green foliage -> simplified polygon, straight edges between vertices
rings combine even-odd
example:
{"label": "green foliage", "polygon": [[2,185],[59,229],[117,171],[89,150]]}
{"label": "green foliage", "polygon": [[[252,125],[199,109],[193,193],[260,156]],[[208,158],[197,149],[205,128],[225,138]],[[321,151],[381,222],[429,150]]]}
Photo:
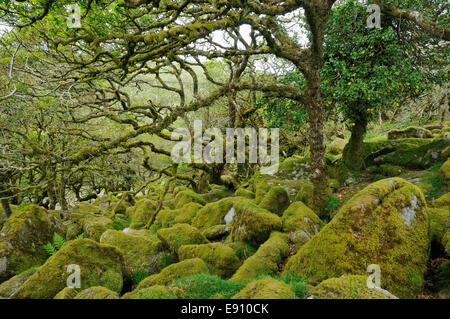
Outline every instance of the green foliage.
{"label": "green foliage", "polygon": [[331,196],[328,200],[326,204],[326,208],[325,208],[329,215],[330,216],[339,208],[340,204],[340,202],[338,198],[334,196]]}
{"label": "green foliage", "polygon": [[443,194],[443,190],[445,187],[444,183],[442,181],[438,176],[438,172],[443,163],[439,162],[434,164],[426,171],[427,173],[422,179],[422,181],[431,185],[429,189],[426,193],[426,199],[429,200],[435,199],[439,197]]}
{"label": "green foliage", "polygon": [[148,272],[146,270],[142,269],[139,269],[133,273],[131,277],[132,282],[137,286],[142,280],[149,276]]}
{"label": "green foliage", "polygon": [[43,246],[44,250],[50,255],[53,255],[66,244],[65,240],[59,234],[55,233],[54,232],[53,239],[53,243],[48,242],[47,244]]}
{"label": "green foliage", "polygon": [[219,276],[206,274],[197,274],[190,276],[181,278],[175,281],[175,286],[182,288],[185,293],[184,298],[191,299],[208,299],[213,297],[216,295],[220,295],[226,298],[230,298],[238,292],[245,287],[245,284],[222,279]]}
{"label": "green foliage", "polygon": [[119,221],[118,220],[114,220],[113,222],[113,226],[115,230],[123,230],[124,228],[123,224]]}

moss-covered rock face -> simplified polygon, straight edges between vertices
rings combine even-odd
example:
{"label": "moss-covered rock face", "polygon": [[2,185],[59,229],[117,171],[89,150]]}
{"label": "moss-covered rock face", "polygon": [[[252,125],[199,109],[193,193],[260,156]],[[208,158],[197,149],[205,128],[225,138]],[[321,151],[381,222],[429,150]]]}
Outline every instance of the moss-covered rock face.
{"label": "moss-covered rock face", "polygon": [[187,224],[176,224],[175,226],[168,228],[163,228],[158,230],[157,233],[158,236],[163,243],[170,251],[174,253],[178,253],[178,249],[183,245],[196,244],[201,244],[208,243],[208,241],[204,235],[196,228]]}
{"label": "moss-covered rock face", "polygon": [[404,129],[396,129],[390,130],[387,134],[388,139],[391,140],[407,138],[432,138],[433,136],[431,132],[427,129],[424,128],[412,126]]}
{"label": "moss-covered rock face", "polygon": [[199,195],[206,201],[204,202],[209,203],[214,202],[219,200],[233,195],[233,191],[223,186],[215,185],[214,186],[209,192]]}
{"label": "moss-covered rock face", "polygon": [[46,210],[35,205],[29,205],[23,208],[18,209],[14,212],[5,223],[0,233],[0,282],[5,280],[34,266],[38,266],[45,262],[48,256],[43,247],[47,243],[52,240],[54,232],[64,236],[62,221],[53,214],[48,213]]}
{"label": "moss-covered rock face", "polygon": [[448,228],[442,238],[442,243],[444,247],[445,251],[448,257],[449,255],[450,257],[450,228]]}
{"label": "moss-covered rock face", "polygon": [[20,274],[13,277],[6,281],[1,284],[0,285],[0,297],[4,298],[8,298],[16,292],[25,282],[25,281],[33,275],[37,268],[38,267],[34,267],[27,270]]}
{"label": "moss-covered rock face", "polygon": [[373,165],[390,164],[410,168],[427,168],[434,163],[447,160],[445,153],[445,151],[450,145],[450,139],[432,139],[410,138],[404,138],[406,139],[390,140],[382,140],[374,142],[367,142],[363,144],[363,157],[366,167]]}
{"label": "moss-covered rock face", "polygon": [[336,277],[345,274],[366,274],[367,265],[376,264],[381,267],[382,287],[401,297],[415,297],[421,289],[428,256],[429,238],[425,199],[420,189],[400,178],[392,178],[378,181],[368,186],[354,196],[341,208],[333,219],[292,257],[288,261],[284,270],[299,276],[308,276],[311,282],[320,282],[328,278]]}
{"label": "moss-covered rock face", "polygon": [[67,272],[68,266],[74,264],[80,266],[81,284],[81,289],[84,289],[95,286],[102,286],[118,293],[121,291],[123,282],[122,275],[122,270],[124,267],[123,255],[118,248],[108,245],[101,244],[89,239],[79,239],[67,243],[54,255],[49,258],[11,297],[19,299],[50,299],[67,286],[67,279],[72,273]]}
{"label": "moss-covered rock face", "polygon": [[438,174],[440,179],[445,183],[448,184],[450,184],[450,158],[445,161],[445,162],[441,167]]}
{"label": "moss-covered rock face", "polygon": [[445,208],[449,209],[450,207],[450,192],[448,192],[437,199],[436,199],[432,202],[432,206],[436,208]]}
{"label": "moss-covered rock face", "polygon": [[234,207],[235,211],[231,231],[232,241],[247,241],[256,245],[260,244],[268,239],[272,231],[281,230],[281,220],[277,215],[270,212],[257,206],[251,202],[242,202]]}
{"label": "moss-covered rock face", "polygon": [[203,206],[195,202],[191,202],[178,209],[169,209],[161,210],[156,217],[156,221],[160,223],[164,228],[170,227],[176,224],[183,223],[191,224],[193,220],[197,213]]}
{"label": "moss-covered rock face", "polygon": [[177,279],[191,275],[205,273],[210,273],[207,265],[202,259],[198,258],[193,258],[184,260],[166,267],[159,273],[148,277],[142,280],[139,284],[136,289],[137,290],[150,287],[156,285],[168,285]]}
{"label": "moss-covered rock face", "polygon": [[110,229],[114,229],[113,222],[112,220],[106,217],[88,217],[90,218],[85,218],[82,223],[85,236],[87,238],[97,241],[99,241],[101,236],[105,231]]}
{"label": "moss-covered rock face", "polygon": [[339,138],[335,138],[330,144],[328,148],[328,152],[334,155],[337,155],[342,154],[343,151],[347,142],[345,139]]}
{"label": "moss-covered rock face", "polygon": [[207,204],[199,210],[197,214],[194,218],[192,222],[193,226],[201,230],[205,230],[213,226],[221,224],[225,224],[225,217],[232,209],[235,202],[242,200],[242,197],[231,197],[229,198],[225,198],[216,202]]}
{"label": "moss-covered rock face", "polygon": [[290,239],[295,245],[297,250],[303,245],[307,242],[323,227],[323,223],[320,219],[311,209],[301,202],[294,202],[287,208],[283,214],[282,219],[282,228],[283,232],[288,233]]}
{"label": "moss-covered rock face", "polygon": [[258,206],[280,216],[281,216],[283,212],[289,205],[290,202],[288,193],[283,187],[279,186],[275,186],[270,188],[270,189],[266,195],[262,200]]}
{"label": "moss-covered rock face", "polygon": [[275,275],[279,271],[278,267],[282,260],[287,257],[289,253],[288,240],[288,236],[278,232],[273,232],[268,240],[258,248],[255,254],[248,258],[230,279],[233,281],[246,283],[253,280],[263,275]]}
{"label": "moss-covered rock face", "polygon": [[200,258],[206,263],[210,272],[217,275],[225,278],[229,278],[237,270],[241,263],[239,259],[236,255],[233,249],[221,243],[209,243],[211,244],[195,245],[182,245],[178,251],[178,255],[181,261],[182,260],[193,258]]}
{"label": "moss-covered rock face", "polygon": [[251,282],[243,289],[238,293],[231,298],[234,299],[295,299],[295,294],[293,290],[290,286],[283,282],[274,279],[270,277],[266,277],[259,280]]}
{"label": "moss-covered rock face", "polygon": [[118,293],[110,290],[104,287],[98,286],[94,286],[96,287],[91,287],[83,290],[76,295],[73,299],[119,299],[119,297]]}
{"label": "moss-covered rock face", "polygon": [[169,287],[158,285],[150,287],[133,291],[123,295],[121,299],[180,299],[183,293],[181,289],[174,287]]}
{"label": "moss-covered rock face", "polygon": [[312,202],[313,190],[313,185],[310,183],[304,183],[299,190],[294,200],[294,201],[298,201],[302,202],[308,206],[311,206]]}
{"label": "moss-covered rock face", "polygon": [[317,286],[313,288],[311,292],[314,299],[399,299],[387,291],[378,287],[372,288],[367,288],[367,276],[359,275],[348,275],[337,278],[331,278],[322,282]]}
{"label": "moss-covered rock face", "polygon": [[159,271],[159,258],[161,257],[162,243],[155,235],[153,238],[135,235],[121,231],[112,230],[108,230],[100,237],[100,243],[106,244],[118,247],[123,253],[127,265],[136,270],[145,270],[149,275]]}
{"label": "moss-covered rock face", "polygon": [[217,240],[221,238],[223,238],[229,235],[230,233],[231,227],[228,225],[218,225],[210,227],[202,232],[205,237],[209,240]]}
{"label": "moss-covered rock face", "polygon": [[130,227],[134,229],[138,229],[143,227],[150,221],[154,214],[156,210],[157,206],[157,202],[153,200],[143,198],[145,199],[138,200],[135,205],[126,209],[126,214],[131,222]]}
{"label": "moss-covered rock face", "polygon": [[383,164],[379,166],[377,170],[378,173],[384,176],[393,177],[401,175],[404,171],[404,170],[402,167],[394,165],[388,164]]}
{"label": "moss-covered rock face", "polygon": [[193,191],[189,190],[184,190],[186,191],[181,191],[177,193],[174,199],[174,204],[175,208],[180,208],[189,203],[194,202],[198,203],[202,205],[205,205],[206,203],[205,199],[199,194],[198,194]]}
{"label": "moss-covered rock face", "polygon": [[232,248],[235,252],[235,253],[240,260],[243,261],[250,257],[256,252],[257,248],[258,247],[256,247],[250,243],[242,241],[238,241],[236,242],[225,242],[228,247]]}
{"label": "moss-covered rock face", "polygon": [[427,211],[429,217],[430,223],[430,236],[431,240],[436,242],[442,244],[442,239],[447,229],[450,228],[450,208],[428,208]]}

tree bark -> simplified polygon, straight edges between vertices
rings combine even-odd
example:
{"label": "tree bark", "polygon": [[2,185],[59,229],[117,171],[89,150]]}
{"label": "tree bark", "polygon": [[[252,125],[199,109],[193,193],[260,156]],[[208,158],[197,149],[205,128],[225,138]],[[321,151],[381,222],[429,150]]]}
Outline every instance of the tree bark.
{"label": "tree bark", "polygon": [[360,117],[355,123],[351,130],[351,136],[349,141],[345,148],[343,156],[345,165],[349,168],[353,170],[359,171],[364,167],[363,150],[363,142],[364,136],[366,132],[368,122],[365,117]]}

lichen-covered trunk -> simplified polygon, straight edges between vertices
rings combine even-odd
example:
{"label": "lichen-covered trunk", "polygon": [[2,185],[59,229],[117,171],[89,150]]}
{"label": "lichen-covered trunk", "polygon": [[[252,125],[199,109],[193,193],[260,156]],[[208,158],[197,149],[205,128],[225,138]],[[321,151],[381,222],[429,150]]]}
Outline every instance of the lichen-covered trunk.
{"label": "lichen-covered trunk", "polygon": [[326,203],[331,194],[328,181],[326,161],[324,156],[325,150],[323,139],[323,111],[321,103],[320,84],[320,68],[314,75],[307,78],[306,81],[305,100],[308,113],[309,137],[310,152],[312,173],[311,174],[311,178],[314,188],[312,202],[312,207],[319,216],[324,217],[326,213],[325,210]]}
{"label": "lichen-covered trunk", "polygon": [[363,141],[364,137],[367,127],[367,118],[362,117],[357,121],[355,123],[351,130],[351,136],[349,141],[345,148],[343,156],[345,165],[349,168],[353,170],[359,171],[364,167],[363,150]]}

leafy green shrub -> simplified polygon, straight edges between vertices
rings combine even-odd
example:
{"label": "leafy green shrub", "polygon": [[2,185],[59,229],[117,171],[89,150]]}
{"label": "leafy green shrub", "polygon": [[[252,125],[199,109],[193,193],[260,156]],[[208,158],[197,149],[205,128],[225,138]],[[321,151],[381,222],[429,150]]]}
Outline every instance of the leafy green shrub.
{"label": "leafy green shrub", "polygon": [[207,299],[212,297],[216,295],[220,295],[226,298],[230,298],[244,288],[245,284],[222,279],[219,276],[206,274],[197,274],[190,276],[181,278],[175,281],[175,285],[180,288],[185,292],[184,298],[191,299]]}

